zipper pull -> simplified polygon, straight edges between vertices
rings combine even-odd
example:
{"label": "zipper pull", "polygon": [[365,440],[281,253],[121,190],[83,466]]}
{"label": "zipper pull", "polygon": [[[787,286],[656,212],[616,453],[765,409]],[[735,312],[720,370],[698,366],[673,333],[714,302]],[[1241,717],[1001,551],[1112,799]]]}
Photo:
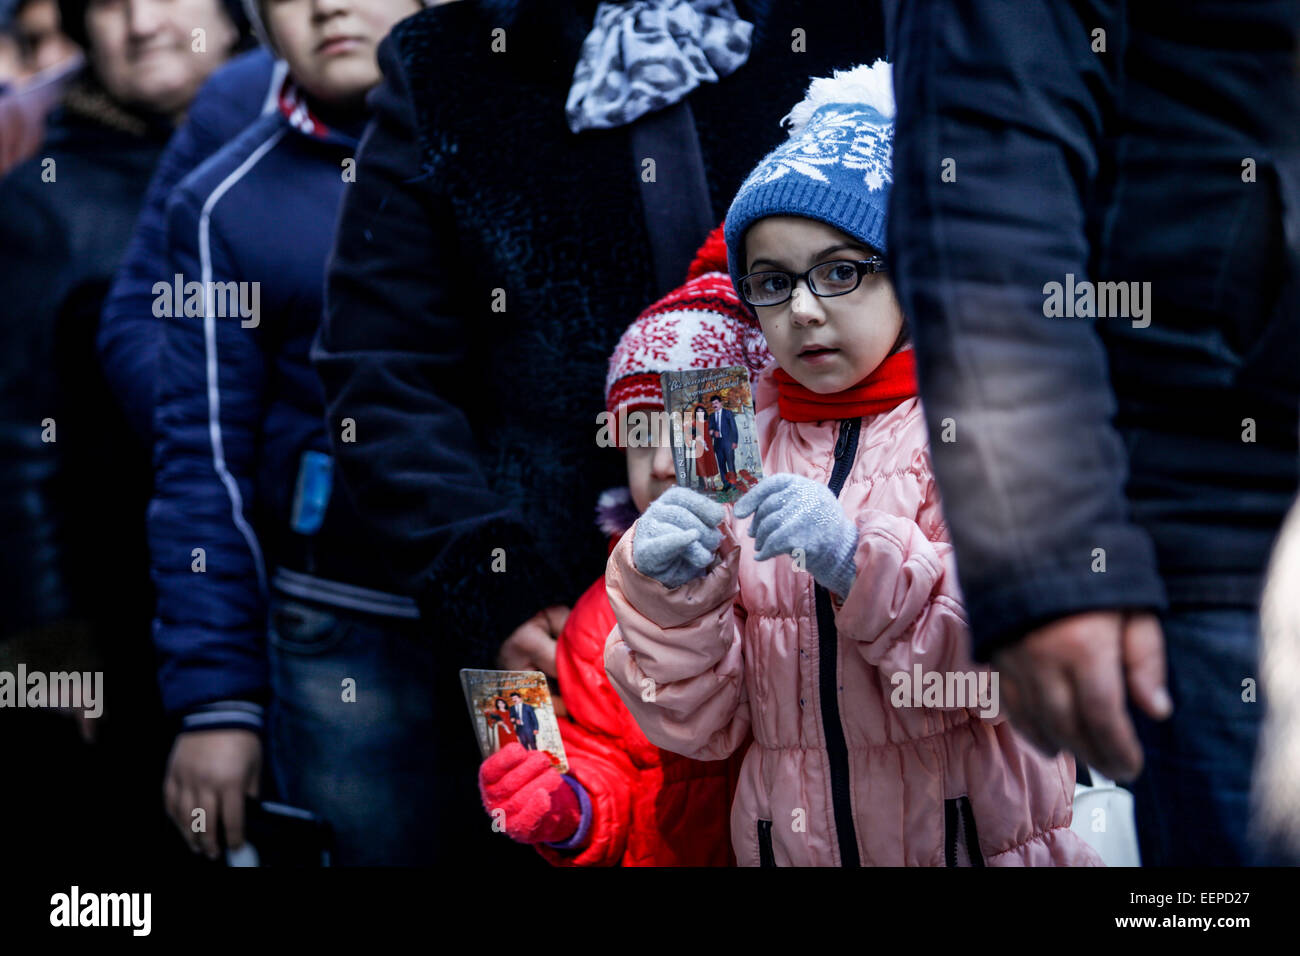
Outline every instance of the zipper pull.
{"label": "zipper pull", "polygon": [[839,431],[834,450],[834,459],[838,461],[844,456],[848,443],[848,437],[852,420],[846,419],[840,421]]}

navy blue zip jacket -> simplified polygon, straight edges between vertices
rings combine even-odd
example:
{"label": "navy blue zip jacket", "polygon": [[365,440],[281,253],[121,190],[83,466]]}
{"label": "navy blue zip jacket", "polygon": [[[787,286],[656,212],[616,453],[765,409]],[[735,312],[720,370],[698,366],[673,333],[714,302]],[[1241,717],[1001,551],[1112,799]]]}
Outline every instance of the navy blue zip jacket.
{"label": "navy blue zip jacket", "polygon": [[130,241],[102,309],[97,341],[103,372],[134,430],[144,439],[151,437],[161,324],[152,312],[154,284],[173,278],[167,273],[165,205],[175,184],[272,106],[274,93],[284,75],[268,52],[259,48],[238,57],[215,72],[200,89],[182,125],[172,137],[156,167]]}
{"label": "navy blue zip jacket", "polygon": [[917,337],[918,369],[938,477],[979,654],[1052,619],[1093,609],[1199,604],[1254,606],[1272,542],[1298,487],[1297,410],[1300,388],[1300,116],[1294,56],[1300,27],[1295,0],[1056,0],[899,3],[892,36],[898,114],[888,244],[900,297]]}
{"label": "navy blue zip jacket", "polygon": [[345,497],[333,493],[321,528],[312,535],[290,530],[295,489],[304,452],[328,453],[320,387],[307,355],[320,320],[325,267],[340,197],[363,117],[342,128],[314,119],[290,90],[285,105],[260,118],[182,181],[167,204],[168,276],[182,276],[181,309],[194,291],[207,298],[198,315],[176,315],[176,279],[154,301],[164,316],[154,431],[155,488],[148,521],[157,603],[155,635],[164,705],[170,713],[184,716],[183,729],[238,724],[258,726],[267,691],[265,632],[269,572],[279,567],[366,589],[380,582],[376,562],[353,527]]}
{"label": "navy blue zip jacket", "polygon": [[[619,453],[596,444],[608,356],[628,323],[657,296],[641,192],[642,165],[628,128],[570,133],[564,109],[580,47],[590,28],[597,3],[485,0],[433,7],[399,24],[379,48],[385,82],[371,95],[375,118],[361,149],[357,181],[344,202],[329,280],[326,314],[314,358],[325,386],[341,476],[377,540],[418,601],[450,666],[491,666],[499,645],[521,622],[548,605],[573,603],[603,570],[608,550],[591,517],[600,489],[625,482],[625,464]],[[811,77],[876,58],[884,48],[878,4],[803,4],[787,0],[737,0],[736,10],[755,26],[749,62],[717,83],[703,83],[686,97],[697,127],[710,206],[708,222],[720,221],[741,182],[761,157],[786,136],[778,121],[803,95]],[[338,441],[345,417],[356,421],[356,442]],[[504,30],[506,53],[491,52],[497,29]],[[660,163],[666,203],[675,194]]]}

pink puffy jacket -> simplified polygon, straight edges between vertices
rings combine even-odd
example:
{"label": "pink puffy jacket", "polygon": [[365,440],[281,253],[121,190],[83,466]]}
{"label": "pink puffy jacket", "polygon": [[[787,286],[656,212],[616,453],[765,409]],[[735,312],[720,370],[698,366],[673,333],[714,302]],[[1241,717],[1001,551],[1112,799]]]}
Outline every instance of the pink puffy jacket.
{"label": "pink puffy jacket", "polygon": [[[1075,773],[1072,757],[1045,758],[1015,733],[1002,715],[981,720],[978,704],[960,708],[892,706],[893,675],[981,671],[969,658],[967,626],[931,466],[922,409],[914,397],[891,411],[861,419],[855,448],[850,424],[842,429],[839,501],[859,527],[856,582],[842,604],[784,556],[757,563],[747,525],[727,509],[719,560],[706,575],[672,591],[636,570],[631,553],[636,526],[620,540],[607,565],[607,589],[618,623],[607,639],[604,662],[611,681],[652,743],[701,761],[727,757],[752,733],[731,815],[731,836],[739,865],[1102,865],[1094,851],[1069,829]],[[835,467],[839,422],[798,423],[779,419],[772,365],[753,384],[764,473],[792,472],[830,483]]]}

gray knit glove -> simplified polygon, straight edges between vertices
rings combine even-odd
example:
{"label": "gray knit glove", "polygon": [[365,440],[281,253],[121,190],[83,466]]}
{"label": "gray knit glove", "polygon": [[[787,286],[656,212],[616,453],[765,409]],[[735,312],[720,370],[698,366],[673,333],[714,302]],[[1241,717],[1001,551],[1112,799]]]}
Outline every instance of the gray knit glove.
{"label": "gray knit glove", "polygon": [[652,503],[636,522],[633,544],[633,558],[635,566],[642,574],[653,577],[668,588],[675,588],[703,574],[721,541],[721,534],[717,527],[725,517],[725,507],[713,500],[687,488],[672,487]]}
{"label": "gray knit glove", "polygon": [[856,575],[854,560],[858,539],[857,526],[847,518],[829,487],[807,477],[780,472],[766,477],[739,499],[733,511],[737,519],[755,515],[748,532],[755,542],[757,560],[766,560],[780,554],[792,555],[795,549],[803,549],[805,567],[819,584],[840,597],[847,596]]}

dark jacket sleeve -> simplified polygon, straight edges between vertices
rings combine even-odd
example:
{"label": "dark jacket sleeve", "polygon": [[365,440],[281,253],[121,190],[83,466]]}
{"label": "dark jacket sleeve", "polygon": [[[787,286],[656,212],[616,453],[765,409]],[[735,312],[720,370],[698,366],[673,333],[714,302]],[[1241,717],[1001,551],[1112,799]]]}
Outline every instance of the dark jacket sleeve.
{"label": "dark jacket sleeve", "polygon": [[[262,702],[267,693],[265,570],[261,547],[252,525],[254,482],[266,370],[257,330],[244,327],[239,318],[177,317],[161,319],[160,380],[154,424],[154,492],[147,519],[157,601],[154,635],[163,703],[169,714],[183,717],[185,729],[223,725],[259,727],[257,708],[232,706],[215,707],[224,702]],[[168,267],[187,276],[210,276],[213,282],[239,280],[221,236],[214,228],[209,243],[200,239],[202,198],[181,187],[168,204]],[[197,570],[195,550],[202,548],[203,570]]]}
{"label": "dark jacket sleeve", "polygon": [[198,94],[184,123],[172,137],[155,170],[131,240],[103,306],[97,338],[100,358],[108,384],[123,406],[132,428],[146,440],[151,434],[162,321],[153,315],[154,287],[159,281],[171,283],[174,276],[166,270],[167,243],[166,202],[176,184],[258,116],[273,69],[269,56],[255,54],[230,69],[219,71]]}
{"label": "dark jacket sleeve", "polygon": [[[1019,3],[1008,0],[901,3],[894,14],[894,78],[898,112],[888,246],[901,301],[917,338],[918,370],[943,503],[958,558],[959,574],[979,657],[1041,623],[1093,608],[1162,608],[1165,599],[1149,537],[1131,521],[1125,497],[1126,451],[1111,421],[1116,408],[1103,348],[1092,319],[1044,317],[1045,283],[1088,279],[1087,207],[1097,182],[1123,41],[1122,5],[1106,2]],[[1109,53],[1091,51],[1095,28],[1105,29]]]}
{"label": "dark jacket sleeve", "polygon": [[477,457],[477,437],[466,412],[478,392],[510,386],[473,376],[472,324],[493,320],[488,302],[467,302],[461,255],[442,152],[422,149],[403,68],[392,36],[381,45],[380,62],[386,79],[370,99],[374,118],[359,149],[357,175],[345,196],[327,282],[325,316],[312,353],[327,400],[327,426],[345,488],[407,589],[420,603],[425,621],[447,645],[454,661],[492,665],[499,643],[518,625],[545,606],[572,601],[550,570],[515,501],[504,499],[489,487]]}

